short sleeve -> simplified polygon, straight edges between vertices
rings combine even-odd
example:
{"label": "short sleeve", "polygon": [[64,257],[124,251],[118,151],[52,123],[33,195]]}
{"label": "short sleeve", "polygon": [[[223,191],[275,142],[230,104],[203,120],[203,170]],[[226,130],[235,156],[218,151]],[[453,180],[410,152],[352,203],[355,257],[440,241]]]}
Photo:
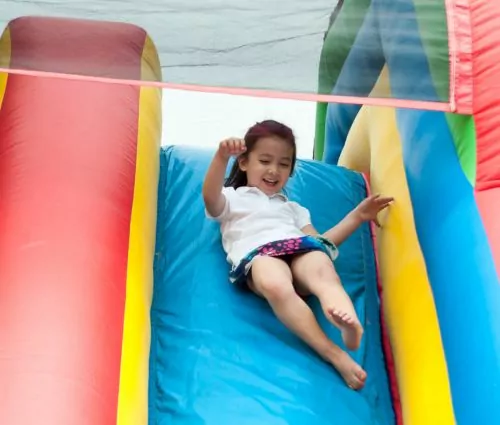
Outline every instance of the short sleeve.
{"label": "short sleeve", "polygon": [[301,229],[307,225],[311,224],[311,217],[310,213],[308,209],[298,204],[299,203],[291,202],[294,212],[296,225],[297,225],[299,229]]}
{"label": "short sleeve", "polygon": [[206,208],[205,209],[205,214],[207,218],[212,219],[218,221],[222,221],[227,217],[229,213],[231,208],[230,207],[231,201],[235,195],[235,191],[233,187],[224,187],[221,192],[225,199],[225,203],[224,208],[220,215],[216,217],[210,215]]}

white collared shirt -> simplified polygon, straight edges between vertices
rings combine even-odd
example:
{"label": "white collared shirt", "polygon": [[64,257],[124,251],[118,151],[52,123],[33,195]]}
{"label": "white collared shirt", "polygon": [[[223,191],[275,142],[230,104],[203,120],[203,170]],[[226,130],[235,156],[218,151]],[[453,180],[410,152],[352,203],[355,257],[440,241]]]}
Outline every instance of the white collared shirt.
{"label": "white collared shirt", "polygon": [[282,239],[305,236],[301,228],[311,223],[310,212],[296,202],[289,201],[285,195],[281,193],[275,194],[270,197],[257,188],[245,186],[237,189],[230,187],[224,187],[222,193],[225,197],[226,201],[224,209],[218,217],[212,217],[206,212],[207,216],[220,222],[223,247],[227,255],[227,260],[235,266],[252,250],[266,243]]}

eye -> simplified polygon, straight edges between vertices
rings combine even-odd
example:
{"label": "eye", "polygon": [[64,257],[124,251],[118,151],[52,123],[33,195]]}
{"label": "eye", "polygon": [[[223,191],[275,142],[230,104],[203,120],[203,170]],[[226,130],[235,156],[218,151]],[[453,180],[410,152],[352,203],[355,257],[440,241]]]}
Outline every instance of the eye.
{"label": "eye", "polygon": [[260,160],[261,163],[265,165],[270,163],[270,161],[268,160]]}
{"label": "eye", "polygon": [[282,163],[279,165],[285,168],[289,168],[290,167],[290,163]]}

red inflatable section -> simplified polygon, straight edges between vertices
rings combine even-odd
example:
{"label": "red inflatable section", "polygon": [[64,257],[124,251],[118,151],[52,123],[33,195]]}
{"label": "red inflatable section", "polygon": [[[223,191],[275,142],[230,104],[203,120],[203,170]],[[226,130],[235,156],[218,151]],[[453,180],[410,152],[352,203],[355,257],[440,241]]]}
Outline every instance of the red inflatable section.
{"label": "red inflatable section", "polygon": [[[500,1],[493,1],[474,0],[470,2],[472,24],[474,29],[473,33],[474,81],[474,114],[477,139],[477,162],[476,197],[493,254],[498,274],[500,275],[500,147],[497,131],[491,131],[497,125],[500,112],[500,95],[498,58],[500,57],[500,45],[497,41],[500,37]],[[484,54],[487,50],[488,54]]]}
{"label": "red inflatable section", "polygon": [[[0,425],[109,425],[116,422],[126,284],[127,252],[134,187],[139,99],[139,87],[45,78],[9,75],[0,112],[0,374]],[[141,75],[141,56],[146,34],[140,29],[130,25],[33,18],[21,18],[11,23],[4,37],[10,37],[10,66],[26,66],[29,57],[31,68],[66,73],[77,72],[89,75],[119,74],[123,78],[139,79]]]}

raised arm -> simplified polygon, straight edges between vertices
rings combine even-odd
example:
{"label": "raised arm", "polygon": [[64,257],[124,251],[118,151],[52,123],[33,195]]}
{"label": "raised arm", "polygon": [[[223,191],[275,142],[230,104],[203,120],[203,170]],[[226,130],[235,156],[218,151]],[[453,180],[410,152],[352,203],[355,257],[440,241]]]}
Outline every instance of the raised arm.
{"label": "raised arm", "polygon": [[224,179],[228,161],[231,155],[238,155],[245,151],[245,143],[242,139],[231,138],[221,142],[218,149],[213,158],[205,177],[202,192],[206,210],[213,217],[219,216],[224,210],[226,200],[222,193],[222,189],[224,184]]}

